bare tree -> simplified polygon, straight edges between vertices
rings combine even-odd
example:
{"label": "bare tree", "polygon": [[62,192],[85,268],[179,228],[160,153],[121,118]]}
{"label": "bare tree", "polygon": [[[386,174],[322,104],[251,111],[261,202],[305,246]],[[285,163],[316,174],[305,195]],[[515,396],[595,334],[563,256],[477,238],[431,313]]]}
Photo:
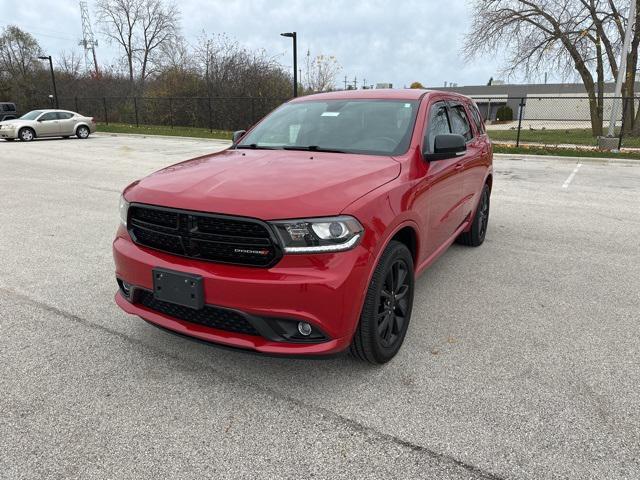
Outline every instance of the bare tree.
{"label": "bare tree", "polygon": [[98,19],[107,38],[121,47],[127,68],[132,90],[137,80],[142,90],[145,80],[151,75],[157,72],[157,68],[160,62],[159,54],[163,48],[175,40],[179,33],[179,12],[174,3],[166,3],[162,0],[97,0]]}
{"label": "bare tree", "polygon": [[208,37],[204,35],[200,38],[195,49],[195,55],[199,71],[206,81],[208,96],[271,96],[284,98],[289,95],[286,87],[290,81],[279,63],[272,57],[268,56],[264,50],[250,51],[240,46],[237,42],[226,35],[221,34]]}
{"label": "bare tree", "polygon": [[70,52],[62,51],[57,62],[57,68],[61,73],[65,75],[70,79],[79,79],[82,75],[82,65],[83,57],[74,50]]}
{"label": "bare tree", "polygon": [[312,92],[318,92],[329,91],[335,89],[335,80],[336,76],[342,68],[334,56],[319,55],[312,57],[310,51],[307,51],[305,66],[305,87]]}
{"label": "bare tree", "polygon": [[[625,13],[627,9],[617,8],[615,0],[475,0],[473,4],[473,24],[466,40],[464,50],[468,60],[482,53],[492,53],[504,49],[507,53],[506,74],[523,73],[527,78],[552,69],[565,78],[577,74],[584,84],[589,99],[592,130],[594,135],[601,135],[603,130],[604,83],[606,78],[615,78],[618,71],[617,59],[626,27]],[[638,44],[640,40],[636,31],[629,59],[624,94],[633,95]]]}

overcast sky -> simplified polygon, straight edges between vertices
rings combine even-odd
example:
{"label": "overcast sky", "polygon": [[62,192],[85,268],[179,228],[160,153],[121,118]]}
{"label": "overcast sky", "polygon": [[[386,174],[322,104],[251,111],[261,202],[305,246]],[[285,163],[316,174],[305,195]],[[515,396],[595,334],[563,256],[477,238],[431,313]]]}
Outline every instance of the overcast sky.
{"label": "overcast sky", "polygon": [[[310,49],[313,54],[334,55],[343,68],[337,79],[339,86],[346,74],[351,82],[356,75],[359,83],[365,78],[368,84],[391,82],[396,87],[408,86],[412,81],[420,81],[426,86],[442,86],[445,81],[466,85],[486,84],[499,68],[499,61],[494,58],[479,59],[471,64],[463,63],[460,52],[464,35],[470,24],[469,8],[466,0],[289,0],[181,0],[177,3],[182,13],[181,23],[184,37],[193,45],[203,30],[208,33],[227,33],[248,48],[263,48],[285,66],[291,66],[291,40],[279,36],[279,32],[298,31],[300,58]],[[79,50],[77,43],[81,36],[80,12],[77,0],[30,0],[27,8],[3,8],[2,23],[15,24],[34,35],[46,52],[54,56],[62,51]],[[112,64],[118,50],[98,34],[100,45],[97,52],[99,62]],[[100,29],[95,24],[94,0],[88,0],[95,33]],[[1,5],[10,0],[0,0]]]}

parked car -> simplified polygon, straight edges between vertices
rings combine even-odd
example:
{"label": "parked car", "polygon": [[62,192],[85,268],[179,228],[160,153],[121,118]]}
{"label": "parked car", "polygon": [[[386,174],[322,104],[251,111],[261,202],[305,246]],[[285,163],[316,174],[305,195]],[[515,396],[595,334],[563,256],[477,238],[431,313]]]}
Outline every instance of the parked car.
{"label": "parked car", "polygon": [[412,314],[415,279],[455,241],[475,247],[483,243],[487,229],[492,181],[492,148],[473,100],[453,93],[421,90],[365,90],[327,93],[296,98],[275,110],[247,132],[235,132],[232,148],[168,167],[127,186],[119,203],[121,222],[113,246],[117,284],[116,303],[125,311],[164,329],[206,341],[272,354],[325,355],[348,349],[357,357],[376,364],[390,360],[402,345]]}
{"label": "parked car", "polygon": [[17,112],[15,103],[5,102],[0,102],[0,122],[5,120],[9,120],[17,118]]}
{"label": "parked car", "polygon": [[54,110],[44,109],[31,111],[17,119],[0,122],[0,137],[8,141],[12,141],[16,139],[27,142],[39,137],[59,137],[68,138],[73,135],[81,139],[85,139],[96,130],[96,123],[92,117],[86,117],[74,112],[63,110]]}

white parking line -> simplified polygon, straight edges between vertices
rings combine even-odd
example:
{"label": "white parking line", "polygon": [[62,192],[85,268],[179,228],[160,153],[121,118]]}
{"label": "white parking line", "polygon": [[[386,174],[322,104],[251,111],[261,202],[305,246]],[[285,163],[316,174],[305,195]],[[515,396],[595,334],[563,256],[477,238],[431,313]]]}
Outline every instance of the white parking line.
{"label": "white parking line", "polygon": [[566,189],[570,186],[569,185],[575,176],[582,165],[581,163],[578,163],[575,168],[563,184],[561,188]]}

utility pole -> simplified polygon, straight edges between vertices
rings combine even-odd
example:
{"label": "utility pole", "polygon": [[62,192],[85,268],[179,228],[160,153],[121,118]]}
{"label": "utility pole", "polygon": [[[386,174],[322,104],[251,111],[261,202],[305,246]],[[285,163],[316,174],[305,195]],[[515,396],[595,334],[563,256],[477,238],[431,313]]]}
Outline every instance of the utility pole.
{"label": "utility pole", "polygon": [[354,89],[357,90],[357,76],[354,76],[354,82],[353,80]]}
{"label": "utility pole", "polygon": [[[616,81],[614,97],[621,98],[622,83],[626,72],[627,60],[627,56],[632,38],[632,35],[634,28],[636,13],[636,0],[630,0],[630,6],[629,13],[622,51],[621,52],[621,58],[619,64],[619,69]],[[617,119],[618,109],[618,103],[614,98],[608,132],[608,137],[613,137],[615,134],[615,127]]]}
{"label": "utility pole", "polygon": [[344,90],[347,90],[347,83],[348,83],[347,79],[347,75],[345,75],[344,80]]}

